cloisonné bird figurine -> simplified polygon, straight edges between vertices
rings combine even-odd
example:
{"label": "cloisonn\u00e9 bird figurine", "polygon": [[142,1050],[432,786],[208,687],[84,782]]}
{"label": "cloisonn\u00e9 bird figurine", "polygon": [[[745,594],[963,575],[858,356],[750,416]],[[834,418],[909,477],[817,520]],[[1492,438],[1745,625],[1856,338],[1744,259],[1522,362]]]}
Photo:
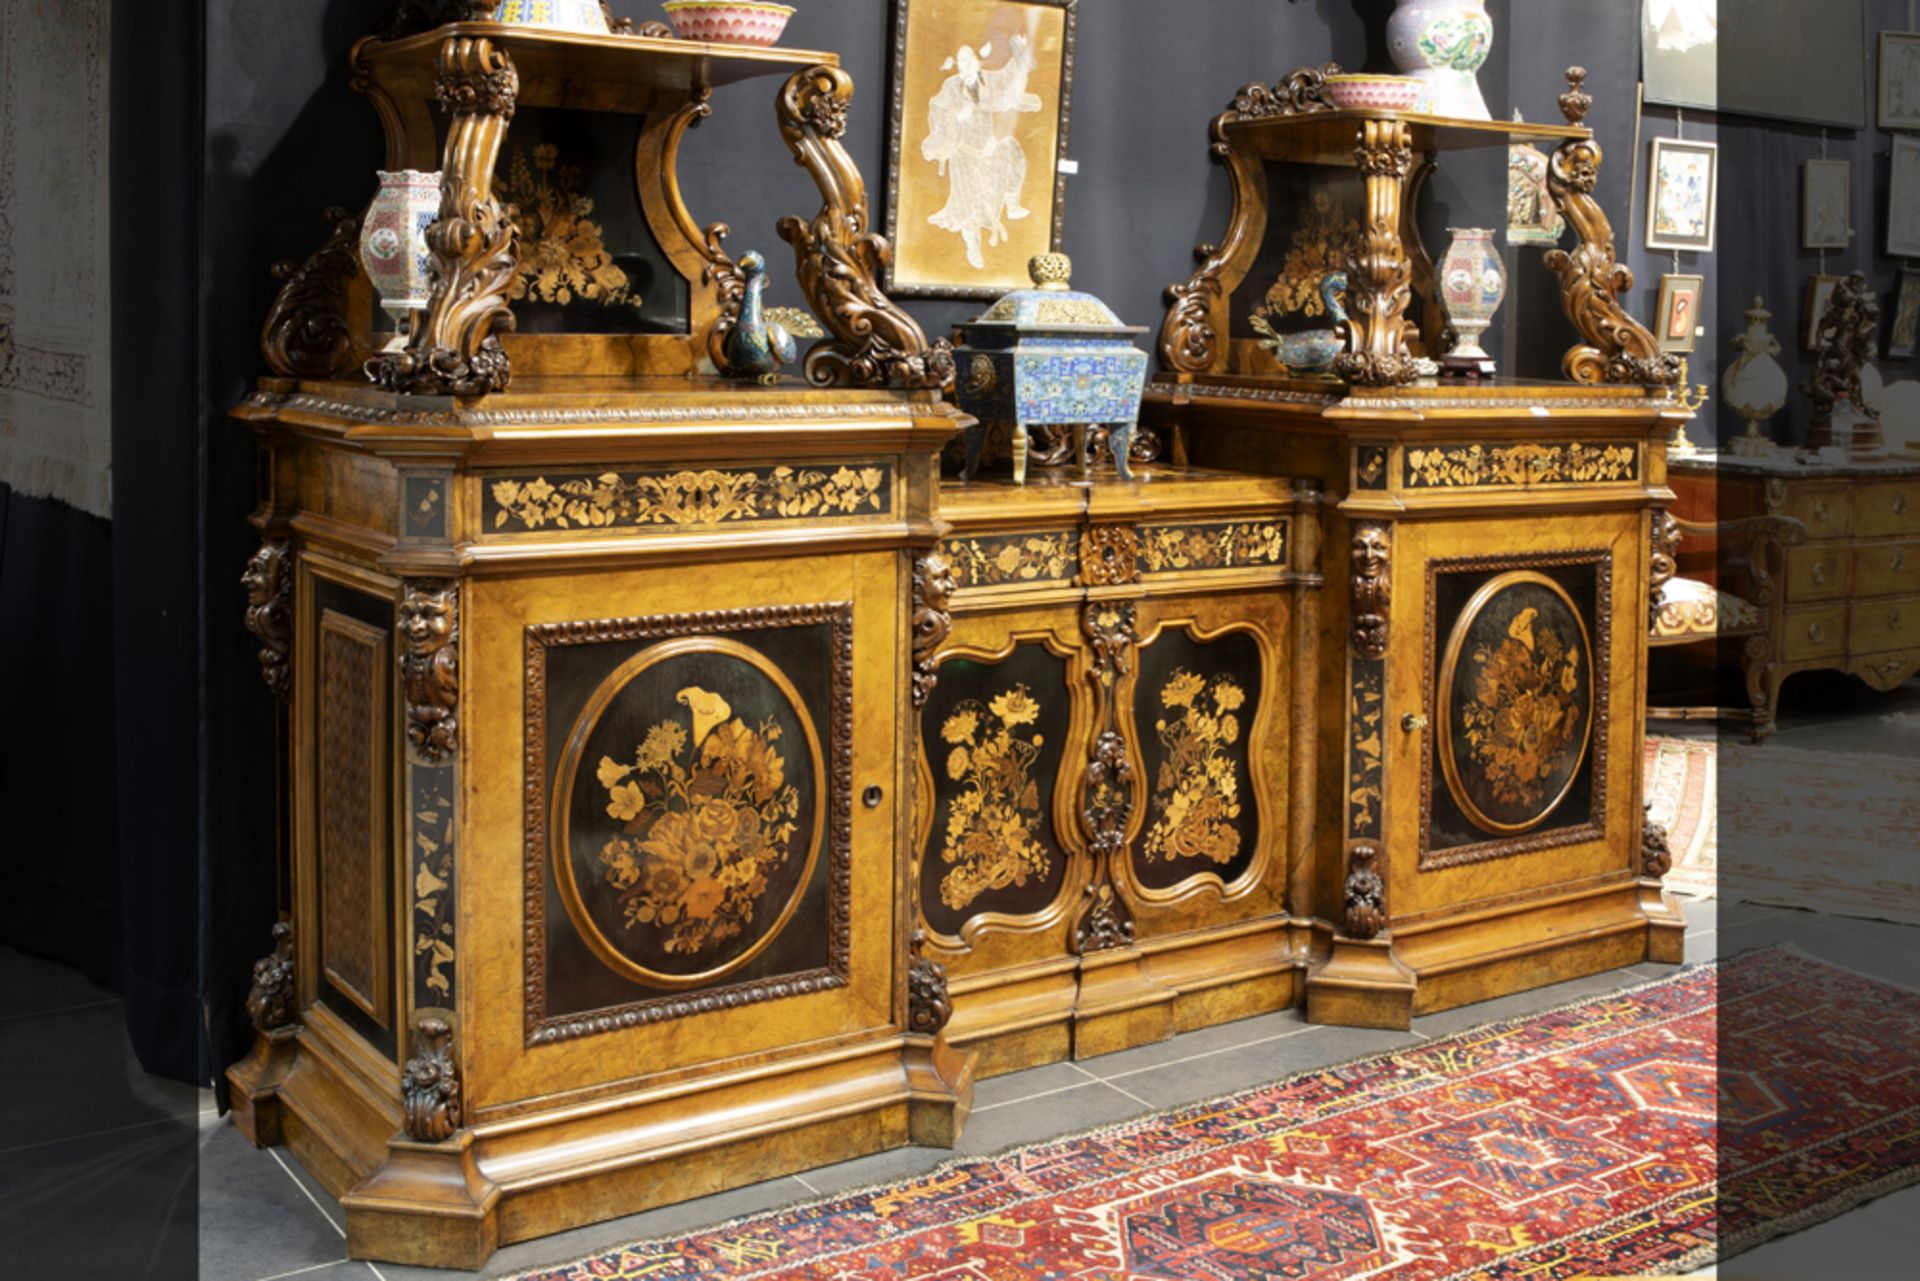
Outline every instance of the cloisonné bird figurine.
{"label": "cloisonn\u00e9 bird figurine", "polygon": [[777,382],[781,366],[795,359],[797,352],[795,339],[782,324],[767,314],[762,301],[766,282],[764,258],[757,252],[749,251],[741,257],[738,264],[746,283],[739,317],[726,335],[722,349],[728,374],[740,378],[753,378],[765,383]]}

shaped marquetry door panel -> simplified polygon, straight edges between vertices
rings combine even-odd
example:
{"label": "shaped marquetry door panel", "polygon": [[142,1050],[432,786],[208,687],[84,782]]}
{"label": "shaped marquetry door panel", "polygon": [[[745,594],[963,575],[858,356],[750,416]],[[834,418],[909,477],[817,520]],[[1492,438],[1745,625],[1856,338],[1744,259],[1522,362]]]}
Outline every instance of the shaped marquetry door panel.
{"label": "shaped marquetry door panel", "polygon": [[939,664],[938,681],[920,715],[920,733],[924,767],[931,780],[919,878],[920,913],[929,931],[945,946],[958,947],[992,924],[1050,918],[1058,906],[1068,869],[1056,813],[1060,774],[1072,723],[1067,660],[1040,641],[1022,641],[1000,658],[951,657]]}
{"label": "shaped marquetry door panel", "polygon": [[1492,561],[1436,561],[1429,567],[1430,673],[1434,726],[1423,793],[1422,867],[1447,866],[1598,838],[1604,819],[1611,562],[1597,552]]}
{"label": "shaped marquetry door panel", "polygon": [[582,1034],[604,1018],[620,1026],[842,985],[847,973],[851,730],[851,608],[811,606],[528,629],[529,678],[545,695],[528,709],[542,795],[527,818],[544,848],[535,856],[545,880],[538,931],[529,930],[529,967],[540,976],[528,1013],[532,1040]]}
{"label": "shaped marquetry door panel", "polygon": [[1143,647],[1133,697],[1133,739],[1144,763],[1145,821],[1131,847],[1131,874],[1135,887],[1149,897],[1176,893],[1201,878],[1231,887],[1248,873],[1256,859],[1261,817],[1251,760],[1265,692],[1264,667],[1258,641],[1248,632],[1231,632],[1203,640],[1190,630],[1169,626]]}

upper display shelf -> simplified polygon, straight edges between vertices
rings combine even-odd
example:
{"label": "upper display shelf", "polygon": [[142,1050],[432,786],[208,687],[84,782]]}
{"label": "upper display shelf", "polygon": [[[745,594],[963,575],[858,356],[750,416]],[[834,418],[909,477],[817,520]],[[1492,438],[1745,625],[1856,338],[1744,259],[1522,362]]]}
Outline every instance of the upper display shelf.
{"label": "upper display shelf", "polygon": [[1524,143],[1555,144],[1592,137],[1591,130],[1582,125],[1552,125],[1446,117],[1422,113],[1356,109],[1324,109],[1272,115],[1244,115],[1230,112],[1221,122],[1222,131],[1248,135],[1257,150],[1276,159],[1312,159],[1323,155],[1326,162],[1351,164],[1356,131],[1366,121],[1405,122],[1409,127],[1413,150],[1424,154]]}
{"label": "upper display shelf", "polygon": [[838,66],[836,53],[803,49],[719,44],[652,35],[583,33],[489,21],[457,22],[394,40],[369,39],[356,51],[356,66],[375,76],[389,92],[432,98],[440,51],[449,38],[485,38],[510,58],[520,80],[519,102],[532,106],[563,106],[610,110],[644,110],[659,91],[686,95],[699,86],[716,86],[775,73],[786,74],[813,66]]}

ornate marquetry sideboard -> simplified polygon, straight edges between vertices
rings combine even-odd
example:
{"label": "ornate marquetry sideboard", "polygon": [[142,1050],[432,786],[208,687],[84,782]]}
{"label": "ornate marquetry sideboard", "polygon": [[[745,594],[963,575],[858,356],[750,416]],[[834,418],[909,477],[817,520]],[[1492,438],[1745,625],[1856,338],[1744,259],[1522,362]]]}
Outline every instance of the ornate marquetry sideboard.
{"label": "ornate marquetry sideboard", "polygon": [[[498,1245],[910,1142],[952,1144],[971,1104],[972,1056],[944,1042],[949,999],[938,963],[915,954],[910,882],[913,567],[936,543],[938,455],[964,420],[940,397],[952,357],[879,291],[863,184],[840,142],[853,87],[828,53],[716,47],[634,34],[586,35],[435,18],[486,4],[401,5],[394,30],[356,46],[351,62],[387,128],[389,166],[443,167],[440,216],[427,232],[433,296],[390,340],[375,331],[351,216],[309,261],[288,267],[262,339],[272,376],[235,411],[259,440],[261,546],[246,571],[250,624],[291,742],[285,841],[290,899],[248,1001],[260,1038],[229,1075],[237,1125],[257,1144],[284,1143],[343,1205],[352,1256],[476,1268]],[[779,128],[823,195],[818,214],[782,223],[808,303],[830,334],[807,355],[810,385],[717,377],[743,309],[745,273],[680,203],[674,158],[717,82],[776,72]],[[548,232],[493,185],[598,180],[552,159],[569,147],[614,166],[631,210],[605,201],[575,236],[626,235],[635,256],[594,255],[593,294],[560,301],[520,257]]]}
{"label": "ornate marquetry sideboard", "polygon": [[[1848,672],[1878,690],[1892,690],[1920,672],[1920,464],[1895,461],[1837,466],[1715,455],[1700,455],[1673,461],[1674,514],[1692,520],[1730,522],[1757,516],[1785,516],[1805,526],[1806,542],[1786,549],[1784,567],[1774,566],[1773,599],[1765,634],[1750,641],[1740,654],[1754,703],[1756,740],[1770,736],[1775,729],[1780,688],[1791,674],[1822,669]],[[1714,566],[1704,566],[1704,577],[1713,578]]]}
{"label": "ornate marquetry sideboard", "polygon": [[939,510],[948,529],[922,576],[924,601],[944,603],[944,617],[926,630],[916,655],[918,915],[926,955],[945,964],[954,1008],[948,1039],[979,1050],[982,1075],[1069,1057],[1083,1058],[1297,1002],[1300,931],[1288,911],[1289,887],[1306,881],[1312,836],[1313,683],[1320,520],[1318,492],[1279,480],[1156,465],[1088,486],[1051,471],[1020,485],[985,480],[944,487]]}
{"label": "ornate marquetry sideboard", "polygon": [[[1644,959],[1679,960],[1684,921],[1658,883],[1666,868],[1664,836],[1643,819],[1641,767],[1653,520],[1666,501],[1666,446],[1693,403],[1678,387],[1680,368],[1616,299],[1631,284],[1594,191],[1601,161],[1579,68],[1570,69],[1564,125],[1526,125],[1335,109],[1323,91],[1331,66],[1244,88],[1210,127],[1211,151],[1232,179],[1232,218],[1220,242],[1199,247],[1193,278],[1172,287],[1144,421],[1166,433],[1176,461],[1311,479],[1326,492],[1318,694],[1318,811],[1309,881],[1292,910],[1316,923],[1305,985],[1311,1019],[1404,1027],[1413,1015]],[[1548,182],[1576,240],[1546,256],[1579,339],[1562,362],[1567,381],[1447,383],[1421,375],[1418,357],[1437,353],[1444,320],[1415,210],[1423,183],[1448,152],[1518,139],[1554,144]],[[1345,267],[1347,317],[1331,379],[1289,377],[1252,321],[1293,290],[1313,294],[1312,260]]]}

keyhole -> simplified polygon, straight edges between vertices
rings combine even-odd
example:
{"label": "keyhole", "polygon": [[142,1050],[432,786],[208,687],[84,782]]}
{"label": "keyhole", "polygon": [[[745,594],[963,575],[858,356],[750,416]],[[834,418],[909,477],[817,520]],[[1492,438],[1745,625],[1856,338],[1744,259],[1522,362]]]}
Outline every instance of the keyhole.
{"label": "keyhole", "polygon": [[879,807],[884,799],[883,789],[878,785],[869,785],[863,792],[862,799],[865,806],[870,809]]}

